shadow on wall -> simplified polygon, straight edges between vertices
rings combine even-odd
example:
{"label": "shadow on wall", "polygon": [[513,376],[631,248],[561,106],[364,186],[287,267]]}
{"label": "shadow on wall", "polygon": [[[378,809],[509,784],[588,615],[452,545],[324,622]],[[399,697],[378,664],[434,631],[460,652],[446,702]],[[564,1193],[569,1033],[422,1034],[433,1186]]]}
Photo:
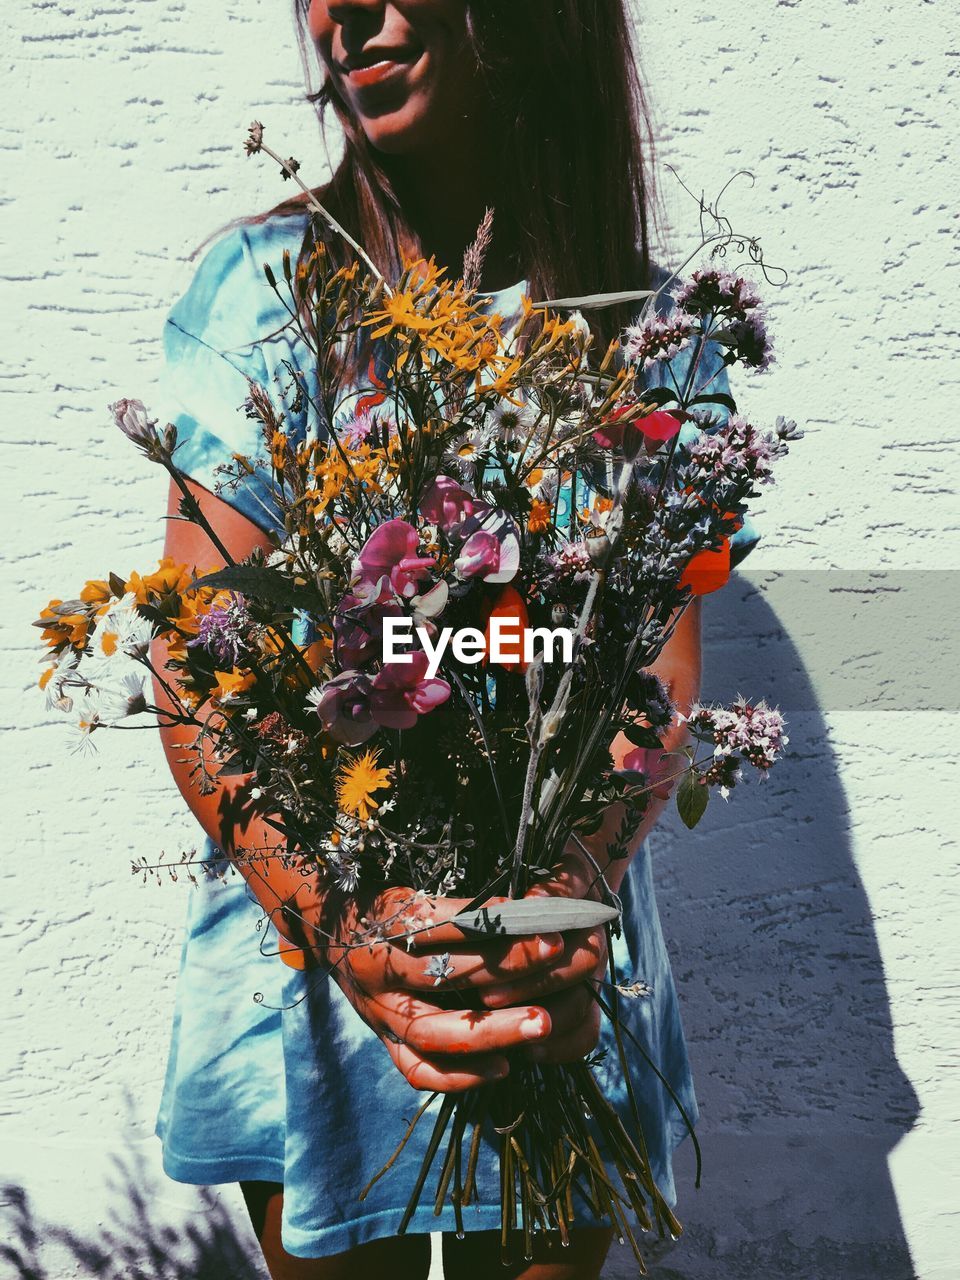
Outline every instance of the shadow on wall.
{"label": "shadow on wall", "polygon": [[[705,1155],[704,1190],[693,1193],[689,1142],[676,1158],[684,1239],[666,1255],[652,1249],[656,1280],[911,1280],[913,1270],[886,1159],[917,1117],[917,1099],[895,1058],[888,998],[870,907],[851,854],[851,820],[823,713],[816,701],[811,680],[769,599],[740,575],[706,605],[705,700],[768,694],[789,718],[788,757],[761,786],[752,777],[726,806],[715,796],[695,833],[666,818],[654,837],[659,901],[681,998],[702,1115],[699,1129]],[[53,1248],[74,1265],[68,1274],[146,1280],[259,1280],[217,1199],[201,1191],[202,1225],[177,1229],[159,1221],[150,1204],[151,1179],[133,1155],[117,1160],[109,1223],[85,1238],[36,1219],[23,1188],[8,1186],[0,1256],[19,1280],[59,1280],[45,1261]],[[636,1275],[635,1267],[616,1247],[603,1274],[610,1280]],[[850,650],[832,634],[816,645],[804,638],[804,652]],[[853,741],[860,758],[881,744]]]}
{"label": "shadow on wall", "polygon": [[176,1228],[152,1208],[150,1196],[156,1185],[140,1156],[132,1152],[114,1159],[114,1175],[106,1187],[106,1222],[94,1234],[82,1236],[53,1223],[37,1220],[25,1189],[16,1185],[0,1187],[0,1259],[2,1275],[21,1280],[60,1280],[61,1276],[99,1277],[103,1280],[228,1280],[261,1280],[263,1273],[250,1261],[224,1207],[208,1189],[198,1187],[194,1222]]}
{"label": "shadow on wall", "polygon": [[[749,579],[739,575],[706,603],[704,701],[767,696],[788,717],[788,755],[760,786],[754,773],[728,804],[715,795],[699,828],[688,834],[673,814],[654,835],[658,898],[678,986],[702,1115],[699,1127],[705,1162],[703,1191],[694,1194],[689,1149],[677,1153],[682,1241],[655,1275],[666,1280],[802,1277],[819,1280],[906,1280],[914,1274],[886,1157],[917,1117],[917,1098],[895,1057],[889,1004],[870,906],[851,853],[851,820],[823,712],[857,709],[856,693],[831,708],[819,708],[809,673],[774,610]],[[856,639],[836,635],[828,597],[811,626],[816,642],[802,641],[811,663],[832,661],[836,672],[855,653]],[[816,671],[816,684],[836,700],[841,681]],[[858,760],[868,758],[882,743],[853,742]],[[604,1276],[628,1275],[612,1259]]]}

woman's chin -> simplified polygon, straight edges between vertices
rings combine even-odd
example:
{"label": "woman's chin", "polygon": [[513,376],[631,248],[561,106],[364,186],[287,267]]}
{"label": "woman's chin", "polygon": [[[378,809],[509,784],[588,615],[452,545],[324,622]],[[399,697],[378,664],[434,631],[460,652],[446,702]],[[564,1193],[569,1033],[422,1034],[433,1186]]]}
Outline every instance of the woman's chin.
{"label": "woman's chin", "polygon": [[436,130],[428,113],[414,112],[405,107],[403,110],[363,122],[364,131],[371,146],[376,150],[385,154],[394,155],[408,154],[423,149],[435,139]]}

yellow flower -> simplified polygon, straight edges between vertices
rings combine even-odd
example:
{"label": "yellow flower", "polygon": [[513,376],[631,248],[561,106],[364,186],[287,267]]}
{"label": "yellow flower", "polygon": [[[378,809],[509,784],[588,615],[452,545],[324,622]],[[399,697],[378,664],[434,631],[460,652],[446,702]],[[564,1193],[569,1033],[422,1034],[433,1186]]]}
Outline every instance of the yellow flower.
{"label": "yellow flower", "polygon": [[198,708],[203,696],[200,690],[186,685],[182,682],[178,682],[176,691],[179,699],[190,711],[194,711]]}
{"label": "yellow flower", "polygon": [[336,785],[337,799],[341,809],[346,813],[355,816],[362,822],[368,821],[372,811],[379,807],[372,797],[372,792],[389,787],[391,768],[377,768],[380,752],[368,749],[362,756],[354,757],[341,769]]}
{"label": "yellow flower", "polygon": [[41,612],[37,625],[41,626],[43,642],[52,648],[59,649],[68,644],[78,651],[82,650],[86,645],[90,622],[89,615],[84,611],[71,611],[72,601],[69,605],[59,599],[53,599]]}
{"label": "yellow flower", "polygon": [[527,523],[528,530],[535,533],[544,532],[549,528],[551,521],[551,507],[549,503],[539,499],[533,499]]}
{"label": "yellow flower", "polygon": [[160,561],[157,570],[143,577],[135,570],[125,585],[125,591],[135,594],[137,603],[144,604],[149,602],[150,594],[164,595],[173,592],[181,592],[193,579],[194,575],[189,572],[185,564],[177,564],[172,558],[165,558]]}
{"label": "yellow flower", "polygon": [[250,688],[255,682],[255,677],[253,673],[246,669],[234,667],[230,672],[215,671],[215,676],[217,683],[216,689],[212,694],[212,700],[217,703],[232,702],[237,696]]}
{"label": "yellow flower", "polygon": [[342,496],[355,499],[358,489],[368,489],[374,492],[381,492],[379,478],[384,470],[387,460],[381,450],[372,451],[366,444],[355,450],[345,449],[341,451],[331,448],[323,460],[314,467],[314,479],[322,484],[322,488],[308,490],[306,496],[311,504],[311,512],[315,515]]}
{"label": "yellow flower", "polygon": [[108,583],[103,580],[92,580],[87,582],[81,591],[80,600],[85,603],[91,603],[99,605],[108,603],[111,599],[113,594]]}
{"label": "yellow flower", "polygon": [[493,392],[502,399],[512,399],[511,393],[516,391],[516,379],[522,366],[522,360],[518,358],[501,358],[496,361],[491,360],[488,366],[488,373],[493,375],[489,380],[485,381],[478,377],[478,395]]}
{"label": "yellow flower", "polygon": [[286,458],[288,438],[286,433],[280,430],[275,430],[272,435],[271,442],[271,448],[272,464],[275,471],[283,472],[286,462]]}

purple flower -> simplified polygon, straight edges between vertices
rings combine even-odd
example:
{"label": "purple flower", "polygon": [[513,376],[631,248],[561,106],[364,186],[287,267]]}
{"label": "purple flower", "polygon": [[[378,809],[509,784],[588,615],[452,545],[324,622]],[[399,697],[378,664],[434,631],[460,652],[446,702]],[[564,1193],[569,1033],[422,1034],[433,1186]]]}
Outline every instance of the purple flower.
{"label": "purple flower", "polygon": [[242,596],[232,593],[226,605],[215,605],[202,616],[196,636],[187,642],[187,647],[202,647],[220,663],[232,667],[240,665],[241,655],[249,649],[248,638],[252,621]]}
{"label": "purple flower", "polygon": [[790,433],[795,424],[779,422],[775,432],[761,432],[741,416],[733,416],[723,426],[712,432],[703,432],[689,447],[690,462],[702,475],[727,484],[739,485],[771,483],[773,478],[771,464],[787,453],[786,439],[796,438]]}
{"label": "purple flower", "polygon": [[755,286],[749,281],[731,272],[711,268],[695,271],[674,293],[676,308],[693,316],[703,316],[722,312],[733,318],[743,318],[750,311],[760,306],[761,300]]}
{"label": "purple flower", "polygon": [[583,539],[575,542],[566,542],[555,552],[549,556],[549,565],[558,578],[570,578],[578,582],[590,573],[592,566],[589,554]]}
{"label": "purple flower", "polygon": [[713,740],[716,766],[736,752],[764,774],[770,769],[789,740],[784,734],[785,721],[779,710],[768,707],[763,699],[752,705],[740,695],[729,707],[695,705],[687,719],[691,731],[700,736]]}
{"label": "purple flower", "polygon": [[406,599],[418,594],[420,583],[427,579],[435,563],[433,559],[417,556],[419,538],[415,528],[403,520],[393,519],[378,526],[370,535],[354,563],[352,586],[357,597],[365,604],[383,603],[394,596]]}
{"label": "purple flower", "polygon": [[374,719],[371,708],[371,679],[363,673],[351,670],[342,673],[308,694],[308,706],[316,712],[328,733],[337,741],[346,745],[355,746],[367,741],[377,730],[378,725]]}
{"label": "purple flower", "polygon": [[362,410],[352,415],[342,426],[337,426],[337,435],[349,449],[356,450],[366,443],[376,424],[376,420],[369,410]]}
{"label": "purple flower", "polygon": [[641,324],[628,326],[625,332],[624,355],[629,363],[647,368],[659,361],[673,358],[688,346],[692,335],[700,330],[698,318],[676,308],[668,317],[653,316]]}
{"label": "purple flower", "polygon": [[415,725],[419,716],[426,714],[447,700],[450,694],[450,686],[444,679],[426,677],[428,662],[427,655],[422,651],[414,651],[408,662],[387,664],[375,677],[370,694],[370,705],[373,717],[380,726],[393,729],[410,729]]}
{"label": "purple flower", "polygon": [[445,475],[438,475],[423,495],[420,505],[421,513],[427,520],[436,525],[445,533],[449,533],[462,524],[465,519],[473,514],[482,504],[455,480]]}

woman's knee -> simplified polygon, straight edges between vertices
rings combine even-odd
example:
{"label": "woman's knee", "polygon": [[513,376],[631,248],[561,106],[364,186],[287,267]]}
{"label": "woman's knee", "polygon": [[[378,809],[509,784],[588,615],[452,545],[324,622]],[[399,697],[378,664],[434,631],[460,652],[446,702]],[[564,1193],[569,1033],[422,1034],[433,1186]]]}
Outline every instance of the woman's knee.
{"label": "woman's knee", "polygon": [[379,1275],[387,1280],[391,1275],[400,1280],[427,1280],[430,1264],[430,1238],[423,1235],[381,1238],[367,1242],[347,1251],[320,1258],[296,1258],[283,1248],[281,1237],[283,1190],[281,1184],[261,1183],[242,1183],[241,1187],[264,1260],[272,1280],[359,1280],[363,1277]]}

